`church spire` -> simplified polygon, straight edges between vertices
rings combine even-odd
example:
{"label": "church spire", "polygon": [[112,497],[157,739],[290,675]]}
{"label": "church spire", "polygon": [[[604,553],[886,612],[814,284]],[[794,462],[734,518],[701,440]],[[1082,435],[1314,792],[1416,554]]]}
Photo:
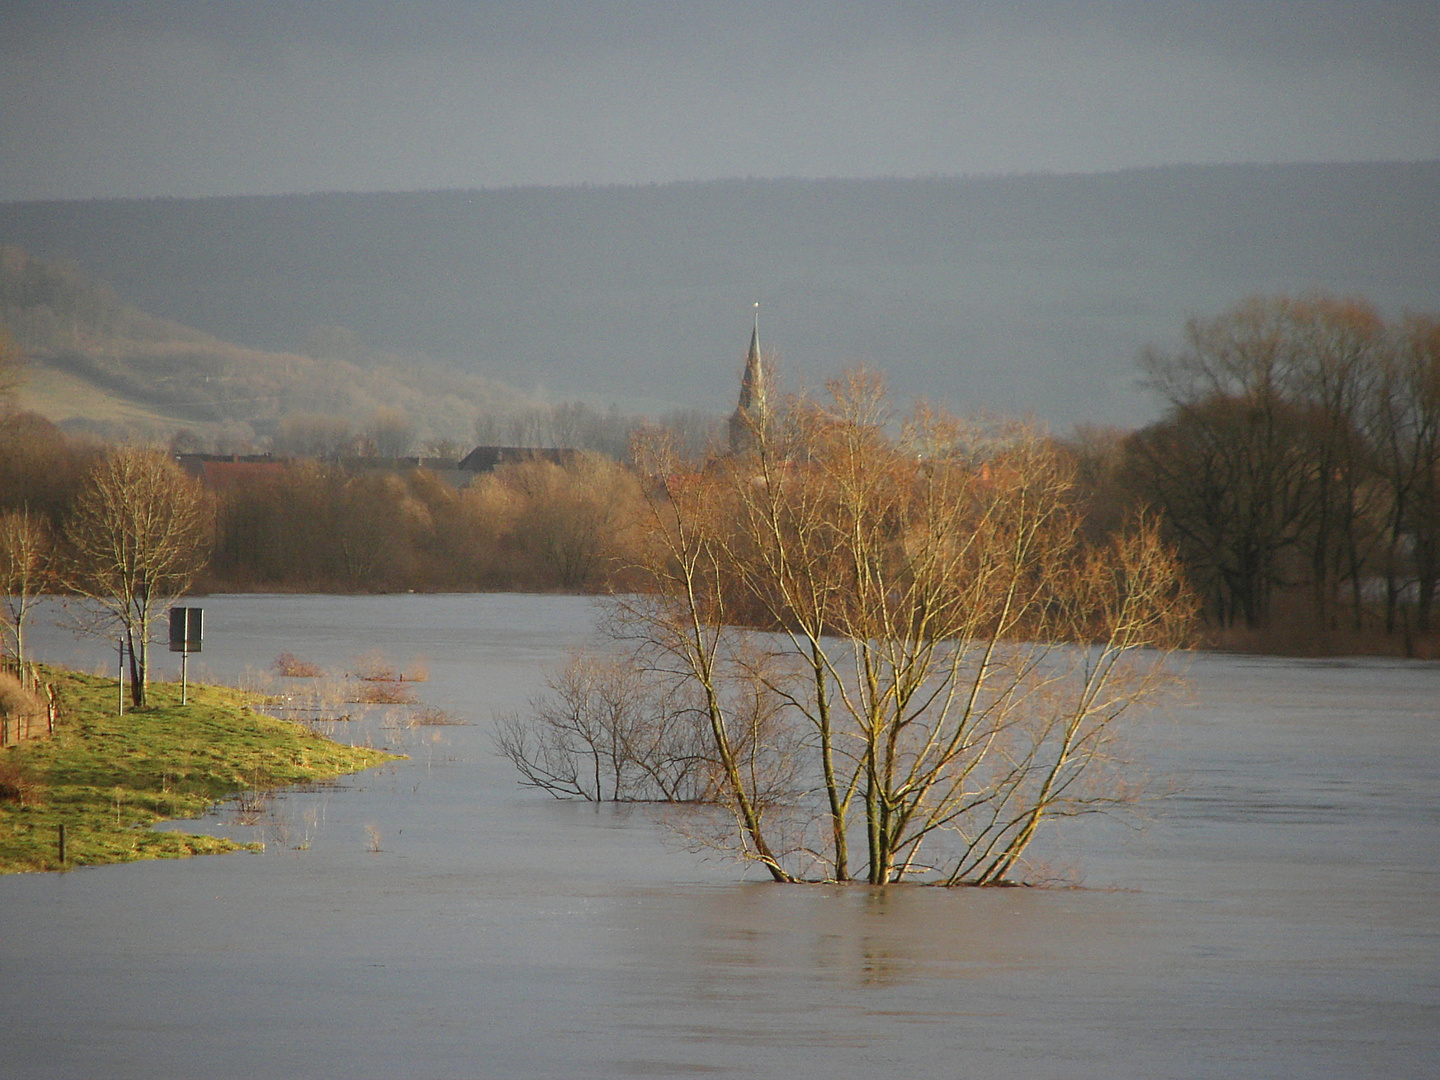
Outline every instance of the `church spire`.
{"label": "church spire", "polygon": [[768,406],[764,365],[760,349],[758,329],[758,301],[755,305],[755,320],[742,378],[738,405],[729,422],[730,445],[732,452],[740,452],[753,444],[756,431],[768,415]]}
{"label": "church spire", "polygon": [[740,410],[745,411],[753,410],[763,412],[766,408],[766,393],[763,362],[761,356],[758,332],[758,301],[755,305],[755,322],[743,372],[739,406]]}

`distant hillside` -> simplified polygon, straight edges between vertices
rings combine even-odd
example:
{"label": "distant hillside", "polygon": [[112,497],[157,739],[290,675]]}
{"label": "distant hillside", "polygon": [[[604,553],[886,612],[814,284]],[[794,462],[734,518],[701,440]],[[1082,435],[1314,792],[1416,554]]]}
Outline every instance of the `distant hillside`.
{"label": "distant hillside", "polygon": [[955,407],[1035,412],[1055,422],[1141,422],[1154,408],[1134,387],[1133,357],[1147,342],[1177,339],[1187,314],[1217,312],[1256,292],[1326,291],[1364,294],[1388,312],[1435,308],[1440,294],[1440,162],[1409,164],[1176,167],[1104,174],[925,180],[733,181],[656,186],[211,199],[0,204],[0,238],[48,258],[66,258],[112,284],[127,303],[247,346],[296,354],[327,333],[366,352],[423,353],[457,370],[544,391],[552,398],[597,397],[639,409],[674,402],[723,412],[732,406],[753,300],[761,301],[762,338],[779,352],[791,381],[815,381],[843,366],[862,361],[887,372],[900,396],[927,394]]}
{"label": "distant hillside", "polygon": [[176,322],[152,316],[120,301],[114,290],[75,268],[34,259],[15,246],[0,246],[0,319],[31,364],[21,403],[72,430],[87,430],[104,435],[167,439],[177,430],[188,427],[201,442],[241,445],[274,435],[285,422],[308,418],[361,431],[378,415],[411,424],[416,442],[450,439],[468,446],[479,413],[529,404],[511,388],[422,361],[392,357],[351,360],[332,353],[351,344],[343,333],[313,334],[308,353],[276,353],[232,344]]}

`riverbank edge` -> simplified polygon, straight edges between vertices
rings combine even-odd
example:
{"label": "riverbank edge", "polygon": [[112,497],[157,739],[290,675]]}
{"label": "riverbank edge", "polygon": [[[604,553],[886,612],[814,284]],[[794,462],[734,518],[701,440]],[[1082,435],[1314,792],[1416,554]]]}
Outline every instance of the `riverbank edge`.
{"label": "riverbank edge", "polygon": [[[308,730],[304,725],[260,712],[263,696],[224,686],[191,684],[183,707],[179,684],[156,683],[149,686],[150,707],[118,716],[115,680],[52,666],[39,667],[40,679],[54,688],[58,705],[53,734],[0,749],[0,873],[53,871],[150,859],[177,858],[255,848],[223,837],[153,829],[158,822],[196,818],[236,794],[301,784],[327,783],[401,757],[370,746],[347,746]],[[61,825],[65,830],[62,862]]]}

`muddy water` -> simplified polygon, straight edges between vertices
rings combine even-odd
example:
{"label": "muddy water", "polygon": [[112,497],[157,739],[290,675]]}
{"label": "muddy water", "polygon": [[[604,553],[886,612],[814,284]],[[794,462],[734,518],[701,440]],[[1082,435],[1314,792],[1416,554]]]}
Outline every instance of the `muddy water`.
{"label": "muddy water", "polygon": [[[1189,664],[1193,702],[1137,731],[1136,750],[1179,793],[1155,807],[1142,830],[1089,822],[1053,840],[1050,853],[1083,887],[970,892],[773,887],[678,849],[644,811],[576,806],[522,790],[488,744],[494,713],[524,706],[547,666],[589,631],[588,604],[568,597],[382,597],[207,597],[206,646],[195,667],[231,679],[262,669],[284,648],[340,672],[377,646],[397,663],[426,658],[425,701],[473,721],[473,726],[395,730],[379,716],[338,729],[339,737],[401,742],[410,759],[328,791],[284,795],[259,822],[224,813],[202,827],[266,842],[266,852],[0,879],[0,1074],[9,1077],[639,1077],[709,1075],[811,1077],[1401,1077],[1434,1075],[1440,1051],[1440,665],[1373,661],[1330,663],[1202,657]],[[47,657],[97,667],[108,654],[51,627],[34,635]]]}

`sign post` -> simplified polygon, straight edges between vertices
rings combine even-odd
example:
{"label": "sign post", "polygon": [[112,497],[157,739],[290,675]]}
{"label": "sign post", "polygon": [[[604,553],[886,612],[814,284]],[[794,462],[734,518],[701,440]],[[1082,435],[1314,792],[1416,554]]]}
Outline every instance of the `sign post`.
{"label": "sign post", "polygon": [[182,663],[182,705],[188,704],[188,657],[192,652],[197,653],[202,652],[203,630],[203,609],[199,607],[171,607],[170,612],[170,632],[169,651],[181,653]]}

